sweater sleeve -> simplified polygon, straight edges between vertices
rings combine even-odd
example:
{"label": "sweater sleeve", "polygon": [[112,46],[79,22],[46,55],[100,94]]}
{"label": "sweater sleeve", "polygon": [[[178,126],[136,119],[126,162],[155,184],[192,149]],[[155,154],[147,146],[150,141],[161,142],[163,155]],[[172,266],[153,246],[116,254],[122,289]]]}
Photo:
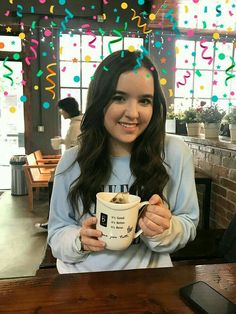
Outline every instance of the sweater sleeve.
{"label": "sweater sleeve", "polygon": [[[78,167],[76,164],[69,168],[68,168],[72,163],[72,156],[74,155],[75,147],[65,152],[58,164],[55,174],[53,186],[53,190],[50,205],[48,232],[48,242],[52,250],[53,256],[65,262],[73,263],[81,261],[85,259],[87,254],[81,253],[79,245],[79,234],[81,226],[76,220],[75,214],[71,206],[67,197],[69,190],[70,183],[78,176]],[[69,169],[65,172],[63,171]]]}
{"label": "sweater sleeve", "polygon": [[151,250],[158,252],[165,252],[170,253],[185,246],[188,241],[194,240],[196,233],[196,228],[199,221],[199,209],[194,176],[194,166],[191,152],[187,146],[182,140],[176,139],[177,140],[172,139],[170,142],[166,152],[166,161],[170,179],[165,191],[165,194],[172,213],[170,228],[162,233],[161,235],[150,237],[141,236],[142,239]]}

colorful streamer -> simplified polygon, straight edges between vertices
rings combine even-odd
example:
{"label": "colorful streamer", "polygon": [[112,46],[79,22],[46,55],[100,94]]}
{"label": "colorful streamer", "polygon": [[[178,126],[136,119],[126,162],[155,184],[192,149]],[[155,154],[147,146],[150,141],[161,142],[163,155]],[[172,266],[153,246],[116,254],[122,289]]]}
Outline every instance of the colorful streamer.
{"label": "colorful streamer", "polygon": [[134,66],[134,70],[136,70],[141,67],[141,60],[145,57],[143,56],[148,55],[149,52],[147,51],[145,47],[141,46],[140,48],[142,49],[142,53],[141,51],[140,55],[136,60],[137,64]]}
{"label": "colorful streamer", "polygon": [[213,61],[213,58],[209,56],[207,57],[204,56],[205,52],[208,50],[208,46],[204,45],[205,41],[206,43],[206,39],[202,39],[200,42],[200,47],[203,48],[204,48],[201,55],[204,60],[209,60],[208,62],[209,66]]}
{"label": "colorful streamer", "polygon": [[176,21],[173,17],[172,15],[174,12],[173,8],[172,10],[171,8],[165,15],[164,17],[168,19],[169,19],[170,23],[172,23],[173,24],[172,29],[172,30],[176,32],[176,34],[180,35],[180,32],[177,26],[178,25]]}
{"label": "colorful streamer", "polygon": [[3,73],[3,77],[8,78],[11,82],[11,86],[13,86],[14,82],[11,76],[12,76],[13,72],[11,68],[6,65],[7,60],[8,62],[8,58],[7,56],[3,62],[3,67],[5,67],[8,71],[9,69],[10,73],[4,74]]}
{"label": "colorful streamer", "polygon": [[235,76],[234,74],[230,73],[228,73],[229,71],[235,67],[235,62],[233,58],[231,56],[230,58],[233,63],[230,67],[226,69],[225,74],[228,76],[225,80],[225,86],[228,86],[228,82],[226,82],[230,79],[234,78]]}
{"label": "colorful streamer", "polygon": [[81,29],[86,28],[86,30],[85,34],[93,36],[93,39],[87,44],[92,48],[96,48],[95,45],[92,44],[96,41],[96,36],[91,30],[91,26],[88,24],[83,24],[81,27],[83,28]]}
{"label": "colorful streamer", "polygon": [[133,11],[133,15],[131,19],[132,21],[136,19],[138,19],[137,24],[138,27],[143,29],[143,33],[146,34],[150,33],[151,31],[152,33],[152,30],[148,30],[148,32],[146,29],[147,25],[146,23],[140,24],[141,20],[141,17],[138,15],[136,15],[136,11],[133,9],[130,10]]}
{"label": "colorful streamer", "polygon": [[122,41],[123,37],[122,33],[120,32],[126,31],[127,27],[128,27],[128,23],[126,22],[125,21],[124,28],[122,29],[117,29],[119,30],[114,29],[113,31],[117,36],[118,34],[119,38],[111,41],[108,44],[108,49],[110,54],[112,53],[111,46],[113,44],[117,42]]}
{"label": "colorful streamer", "polygon": [[47,69],[50,74],[48,76],[47,74],[46,80],[53,85],[49,86],[50,87],[45,87],[45,91],[46,90],[53,94],[52,99],[55,99],[55,93],[54,89],[56,85],[54,81],[51,79],[50,78],[50,77],[55,76],[56,76],[56,72],[51,69],[51,67],[55,66],[55,68],[57,64],[56,63],[52,63],[47,65]]}
{"label": "colorful streamer", "polygon": [[187,81],[187,77],[188,79],[191,75],[191,74],[188,70],[186,71],[187,75],[184,75],[184,83],[183,83],[179,81],[178,81],[176,85],[177,85],[177,88],[181,87],[178,85],[182,85],[182,86],[186,85]]}
{"label": "colorful streamer", "polygon": [[32,64],[31,63],[31,60],[35,60],[37,57],[37,52],[36,50],[39,44],[39,41],[34,39],[31,39],[31,43],[35,43],[35,45],[30,46],[30,50],[33,52],[34,56],[29,56],[25,57],[25,61],[27,64],[28,65]]}
{"label": "colorful streamer", "polygon": [[17,13],[16,11],[17,17],[18,17],[22,18],[23,16],[22,11],[23,13],[23,6],[19,4],[17,4]]}
{"label": "colorful streamer", "polygon": [[216,13],[217,11],[216,17],[218,17],[222,15],[222,13],[220,9],[221,7],[220,3],[219,5],[216,6]]}
{"label": "colorful streamer", "polygon": [[61,23],[61,27],[60,31],[65,31],[66,29],[65,23],[66,24],[67,24],[69,20],[69,19],[73,19],[74,15],[72,12],[70,12],[66,7],[65,12],[67,14],[64,18],[64,19]]}

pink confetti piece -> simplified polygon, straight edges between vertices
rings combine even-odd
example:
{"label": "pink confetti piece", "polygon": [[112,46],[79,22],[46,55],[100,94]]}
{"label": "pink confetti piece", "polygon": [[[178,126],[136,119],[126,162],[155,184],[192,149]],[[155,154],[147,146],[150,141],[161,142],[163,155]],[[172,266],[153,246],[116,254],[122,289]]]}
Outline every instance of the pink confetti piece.
{"label": "pink confetti piece", "polygon": [[208,46],[204,45],[204,44],[206,41],[206,39],[202,39],[200,42],[201,49],[202,48],[204,48],[201,55],[204,60],[209,60],[208,62],[209,66],[213,61],[213,58],[211,56],[205,57],[205,53],[208,49]]}
{"label": "pink confetti piece", "polygon": [[191,75],[191,74],[187,69],[186,74],[188,75],[184,75],[183,80],[184,78],[184,82],[182,82],[178,81],[176,85],[177,85],[177,88],[181,87],[178,85],[182,85],[182,86],[186,85],[187,81],[187,80]]}
{"label": "pink confetti piece", "polygon": [[91,26],[88,24],[84,24],[80,27],[85,28],[86,28],[86,30],[85,34],[93,36],[93,39],[87,44],[92,48],[96,48],[95,45],[92,44],[96,41],[96,36],[91,30]]}
{"label": "pink confetti piece", "polygon": [[30,65],[32,60],[35,60],[37,57],[37,53],[36,49],[38,48],[39,42],[38,40],[32,39],[31,38],[31,43],[34,43],[35,45],[30,46],[30,50],[32,51],[34,55],[33,56],[29,56],[25,57],[25,62],[28,64],[26,65]]}

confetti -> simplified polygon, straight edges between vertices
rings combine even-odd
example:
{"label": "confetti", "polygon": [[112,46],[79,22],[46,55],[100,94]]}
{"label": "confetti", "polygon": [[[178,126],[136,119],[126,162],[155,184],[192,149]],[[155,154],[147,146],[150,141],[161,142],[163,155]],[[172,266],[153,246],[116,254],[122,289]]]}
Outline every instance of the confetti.
{"label": "confetti", "polygon": [[23,16],[22,11],[23,13],[23,6],[19,4],[17,6],[17,12],[16,13],[18,17],[22,18]]}
{"label": "confetti", "polygon": [[182,82],[178,81],[176,85],[178,89],[180,86],[178,85],[182,85],[182,86],[186,85],[187,81],[187,77],[188,79],[191,75],[191,74],[187,69],[186,74],[188,75],[184,75],[183,79],[184,77],[184,82]]}
{"label": "confetti", "polygon": [[9,58],[8,56],[4,59],[3,63],[3,67],[10,71],[9,73],[5,74],[3,74],[3,77],[8,78],[11,82],[11,86],[13,86],[14,82],[11,76],[12,76],[13,72],[11,68],[10,67],[6,65],[6,61],[7,62]]}
{"label": "confetti", "polygon": [[216,6],[216,13],[217,11],[216,17],[218,17],[222,15],[222,13],[220,9],[221,7],[220,3],[219,5]]}
{"label": "confetti", "polygon": [[131,19],[133,22],[133,20],[138,19],[137,24],[138,27],[141,28],[142,28],[144,34],[147,34],[153,31],[150,29],[151,30],[146,30],[147,25],[146,23],[140,24],[141,20],[141,17],[138,15],[136,15],[136,11],[133,9],[130,10],[133,12],[133,15]]}
{"label": "confetti", "polygon": [[225,86],[228,86],[228,80],[234,78],[235,76],[235,74],[229,73],[228,72],[235,67],[235,63],[234,59],[230,56],[230,58],[233,64],[229,67],[226,69],[225,74],[228,76],[225,80]]}
{"label": "confetti", "polygon": [[113,31],[117,36],[118,34],[119,38],[114,40],[109,41],[108,46],[109,53],[112,53],[111,46],[111,45],[120,41],[123,39],[123,36],[121,32],[126,31],[128,24],[129,23],[125,22],[124,27],[123,29],[117,29],[119,30],[114,29]]}
{"label": "confetti", "polygon": [[25,57],[25,61],[27,64],[28,65],[32,64],[31,63],[31,60],[35,60],[37,57],[37,53],[36,49],[37,49],[39,44],[38,40],[32,39],[31,38],[31,43],[34,43],[35,45],[30,46],[30,50],[33,52],[34,56],[29,56]]}
{"label": "confetti", "polygon": [[173,95],[173,90],[171,89],[167,90],[169,91],[169,97],[172,97]]}
{"label": "confetti", "polygon": [[83,24],[81,27],[83,28],[81,29],[86,28],[86,30],[85,34],[87,35],[91,35],[93,37],[93,41],[92,39],[88,44],[91,48],[96,48],[94,44],[93,44],[96,40],[96,36],[91,30],[91,26],[88,24]]}
{"label": "confetti", "polygon": [[69,19],[73,19],[74,15],[71,11],[70,13],[70,10],[66,8],[65,11],[66,15],[67,14],[64,18],[64,19],[61,23],[61,31],[65,31],[66,29],[65,23],[66,24],[67,24],[69,20]]}
{"label": "confetti", "polygon": [[201,57],[205,60],[209,60],[208,62],[209,66],[213,61],[213,58],[211,56],[205,57],[205,53],[208,49],[208,46],[204,45],[204,44],[206,41],[206,39],[202,39],[200,42],[201,49],[202,48],[204,48],[201,54]]}
{"label": "confetti", "polygon": [[46,79],[49,83],[53,84],[49,87],[45,87],[45,90],[49,90],[48,91],[53,94],[52,99],[55,99],[55,93],[54,89],[56,85],[54,81],[50,79],[51,78],[49,77],[56,76],[56,72],[51,69],[51,67],[55,66],[58,64],[56,63],[52,63],[47,65],[47,69],[50,74],[48,75],[47,75]]}
{"label": "confetti", "polygon": [[140,54],[140,55],[136,60],[137,64],[134,66],[134,70],[135,70],[141,67],[141,62],[140,62],[144,57],[145,55],[149,55],[147,54],[149,53],[147,49],[142,46],[140,47],[142,51]]}
{"label": "confetti", "polygon": [[180,35],[180,32],[177,26],[177,22],[176,21],[173,17],[172,15],[174,12],[173,8],[172,10],[171,8],[165,15],[164,17],[168,19],[169,19],[170,23],[172,23],[173,24],[172,29],[174,31],[179,35]]}

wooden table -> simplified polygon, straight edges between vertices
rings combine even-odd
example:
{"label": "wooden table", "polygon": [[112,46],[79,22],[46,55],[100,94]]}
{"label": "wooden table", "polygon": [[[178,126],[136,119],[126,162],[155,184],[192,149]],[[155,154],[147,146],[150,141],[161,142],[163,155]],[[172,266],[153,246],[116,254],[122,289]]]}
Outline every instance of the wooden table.
{"label": "wooden table", "polygon": [[191,265],[168,268],[107,272],[62,275],[52,274],[36,276],[37,277],[5,280],[0,280],[0,313],[81,313],[85,314],[90,313],[101,314],[112,313],[151,313],[175,313],[180,314],[193,313],[191,309],[183,302],[179,296],[179,288],[190,283],[201,280],[205,281],[234,302],[236,302],[236,263],[232,264],[225,264],[205,265],[195,266]]}

